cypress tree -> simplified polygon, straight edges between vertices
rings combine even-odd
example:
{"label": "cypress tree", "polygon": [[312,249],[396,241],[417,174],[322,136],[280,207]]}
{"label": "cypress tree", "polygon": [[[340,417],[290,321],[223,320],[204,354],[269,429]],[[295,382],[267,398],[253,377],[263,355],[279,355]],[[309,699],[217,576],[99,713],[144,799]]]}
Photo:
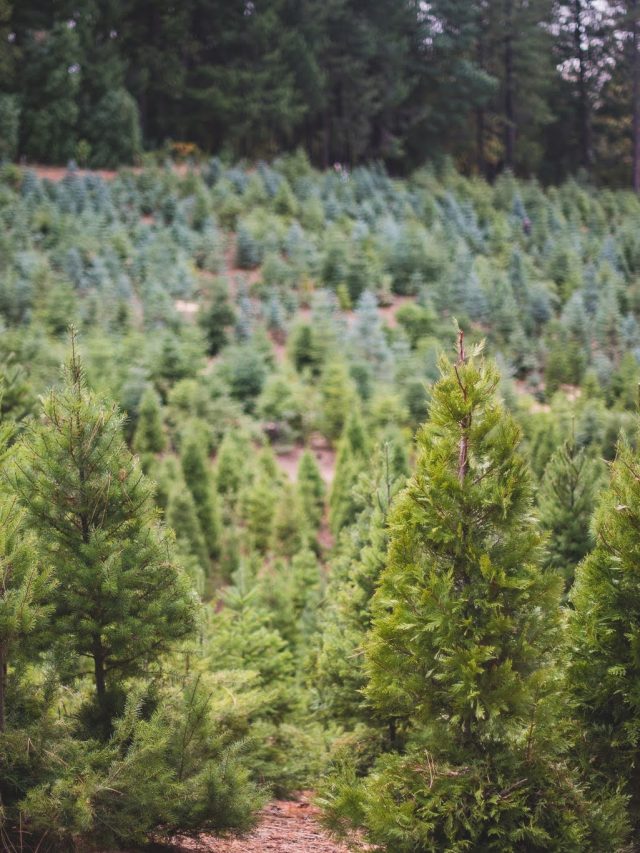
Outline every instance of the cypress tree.
{"label": "cypress tree", "polygon": [[559,577],[539,570],[541,538],[531,513],[532,492],[525,460],[519,450],[520,430],[496,398],[499,376],[494,364],[480,360],[478,349],[468,359],[460,332],[457,363],[441,362],[442,377],[433,387],[429,419],[418,435],[418,469],[392,510],[388,562],[374,599],[372,630],[365,649],[369,681],[366,693],[376,712],[394,717],[406,727],[408,743],[403,752],[383,754],[364,781],[352,783],[349,812],[367,827],[371,841],[397,853],[450,850],[508,851],[608,849],[592,824],[607,837],[601,812],[586,802],[584,791],[565,757],[568,730],[560,724],[565,713],[556,658],[560,642]]}
{"label": "cypress tree", "polygon": [[602,474],[601,465],[597,460],[589,456],[584,448],[578,448],[573,439],[566,442],[553,454],[544,471],[538,502],[542,526],[549,534],[544,563],[560,572],[564,577],[566,591],[571,587],[576,567],[592,546],[593,542],[589,529],[595,506],[599,483]]}
{"label": "cypress tree", "polygon": [[616,457],[610,468],[610,483],[602,494],[594,518],[595,548],[577,568],[571,599],[574,609],[570,616],[571,657],[570,680],[577,702],[578,712],[586,728],[585,746],[589,751],[592,767],[601,779],[616,785],[622,783],[630,799],[630,813],[636,837],[640,829],[640,701],[638,690],[640,679],[640,659],[638,655],[638,626],[640,618],[640,584],[638,573],[640,490],[640,465],[637,455],[626,440],[620,439]]}
{"label": "cypress tree", "polygon": [[51,566],[56,585],[50,596],[54,614],[49,631],[63,673],[71,679],[85,670],[81,662],[91,660],[98,709],[104,732],[108,731],[112,714],[111,695],[125,677],[137,674],[194,629],[195,601],[187,579],[173,561],[168,537],[157,521],[152,487],[125,446],[121,436],[123,418],[116,406],[103,403],[87,386],[73,337],[72,352],[61,390],[52,390],[44,399],[42,420],[30,423],[21,440],[12,484],[25,513],[25,521],[36,534],[39,553]]}

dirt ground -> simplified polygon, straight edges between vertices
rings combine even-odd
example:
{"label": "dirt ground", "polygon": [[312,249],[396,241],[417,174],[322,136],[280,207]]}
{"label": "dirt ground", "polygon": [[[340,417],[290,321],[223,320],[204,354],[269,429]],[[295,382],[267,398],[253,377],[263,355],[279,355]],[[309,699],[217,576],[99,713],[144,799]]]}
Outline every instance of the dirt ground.
{"label": "dirt ground", "polygon": [[348,853],[348,848],[331,840],[318,823],[318,809],[312,805],[308,795],[302,793],[296,801],[272,801],[262,811],[259,822],[255,829],[245,836],[222,839],[211,836],[203,835],[196,839],[175,839],[174,853]]}

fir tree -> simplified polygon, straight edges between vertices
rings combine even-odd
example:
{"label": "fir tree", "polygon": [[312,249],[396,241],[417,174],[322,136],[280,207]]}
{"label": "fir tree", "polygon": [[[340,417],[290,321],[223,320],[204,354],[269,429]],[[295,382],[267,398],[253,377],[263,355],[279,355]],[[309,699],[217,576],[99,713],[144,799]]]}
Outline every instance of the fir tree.
{"label": "fir tree", "polygon": [[50,628],[52,641],[63,671],[70,678],[83,671],[82,659],[91,660],[98,708],[103,726],[107,729],[111,715],[110,692],[124,677],[136,674],[194,629],[195,603],[186,578],[173,561],[167,536],[156,520],[151,487],[121,439],[122,417],[115,406],[103,403],[88,387],[72,338],[72,352],[62,389],[51,391],[43,401],[43,420],[31,423],[21,441],[12,484],[25,511],[26,522],[35,533],[41,558],[51,564],[56,585],[50,598],[54,613]]}
{"label": "fir tree", "polygon": [[314,454],[306,448],[299,460],[297,476],[297,485],[298,497],[304,512],[311,526],[317,528],[321,520],[324,511],[325,485]]}
{"label": "fir tree", "polygon": [[[519,453],[519,429],[497,400],[498,373],[492,364],[480,360],[478,352],[466,357],[461,333],[456,364],[442,360],[442,376],[432,390],[429,419],[419,434],[417,471],[395,504],[390,521],[391,535],[388,562],[374,599],[372,631],[366,645],[367,695],[376,712],[395,717],[407,728],[408,744],[403,752],[382,755],[364,781],[351,786],[350,809],[368,829],[371,841],[397,853],[444,850],[528,850],[605,849],[608,829],[597,809],[592,813],[578,778],[564,756],[569,731],[562,728],[563,703],[556,660],[560,641],[559,578],[539,570],[540,537],[531,514],[532,494],[524,457]],[[339,802],[346,792],[338,785],[332,794]]]}
{"label": "fir tree", "polygon": [[273,517],[273,549],[278,555],[291,558],[298,552],[307,545],[309,535],[307,520],[295,489],[291,485],[286,484],[280,495]]}
{"label": "fir tree", "polygon": [[371,600],[385,565],[389,538],[387,523],[392,499],[405,479],[405,471],[398,467],[394,449],[386,442],[372,457],[370,468],[362,472],[353,490],[357,516],[353,524],[344,530],[331,563],[321,626],[321,635],[313,666],[313,688],[317,691],[319,710],[328,718],[352,729],[360,722],[373,726],[381,722],[363,696],[366,680],[364,670],[363,649],[366,635],[371,625]]}
{"label": "fir tree", "polygon": [[353,386],[344,363],[338,361],[329,363],[326,367],[321,378],[320,389],[322,407],[323,429],[325,435],[332,441],[336,439],[341,435],[354,395]]}
{"label": "fir tree", "polygon": [[564,575],[566,591],[572,586],[576,566],[592,547],[593,541],[589,530],[598,492],[598,487],[602,474],[602,466],[597,460],[589,456],[584,448],[578,448],[574,440],[568,440],[556,451],[545,468],[538,500],[542,526],[549,535],[544,562]]}
{"label": "fir tree", "polygon": [[263,553],[267,551],[271,542],[277,497],[272,479],[260,472],[247,487],[241,498],[241,513],[246,525],[251,544],[254,548]]}
{"label": "fir tree", "polygon": [[202,311],[200,318],[201,325],[204,330],[207,339],[209,355],[214,356],[222,349],[229,339],[228,330],[233,327],[236,321],[236,314],[229,299],[226,283],[217,281],[214,286],[210,305]]}
{"label": "fir tree", "polygon": [[152,386],[148,386],[141,399],[139,407],[137,424],[132,443],[132,448],[141,458],[143,466],[147,467],[154,455],[160,453],[165,449],[167,442],[163,426],[162,409],[160,398]]}
{"label": "fir tree", "polygon": [[355,408],[349,416],[340,439],[336,460],[335,473],[329,500],[329,517],[331,529],[334,535],[338,534],[343,527],[354,520],[356,510],[352,492],[353,487],[359,475],[366,465],[368,460],[368,441],[359,411]]}
{"label": "fir tree", "polygon": [[186,484],[192,495],[209,556],[213,558],[218,557],[220,544],[220,525],[219,510],[216,499],[216,493],[213,487],[212,473],[202,444],[195,432],[191,431],[186,438],[181,449],[181,464]]}
{"label": "fir tree", "polygon": [[166,513],[166,521],[169,527],[173,529],[181,549],[187,554],[197,559],[204,573],[208,574],[209,564],[207,547],[199,519],[195,503],[191,492],[180,478],[170,493]]}

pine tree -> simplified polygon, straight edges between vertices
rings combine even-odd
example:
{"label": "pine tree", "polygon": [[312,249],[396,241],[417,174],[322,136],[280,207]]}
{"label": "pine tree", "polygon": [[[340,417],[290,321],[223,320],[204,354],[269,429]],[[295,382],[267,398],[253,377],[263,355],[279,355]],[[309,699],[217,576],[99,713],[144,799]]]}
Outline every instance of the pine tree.
{"label": "pine tree", "polygon": [[195,432],[191,431],[184,441],[181,451],[181,464],[186,484],[192,494],[201,528],[209,555],[212,559],[218,556],[220,545],[220,525],[219,510],[213,485],[212,475],[202,443]]}
{"label": "pine tree", "polygon": [[573,439],[564,443],[552,456],[544,471],[538,502],[542,526],[549,535],[544,564],[557,570],[564,576],[566,591],[572,586],[576,566],[592,547],[593,541],[589,530],[602,474],[602,466],[599,461],[589,456],[584,448],[578,448]]}
{"label": "pine tree", "polygon": [[88,388],[73,337],[72,352],[61,390],[52,390],[43,401],[43,419],[31,423],[21,440],[12,484],[25,511],[25,522],[35,533],[42,560],[51,564],[56,585],[50,597],[54,615],[50,627],[52,643],[65,673],[71,679],[83,670],[82,661],[88,659],[92,664],[97,703],[104,732],[111,718],[110,693],[126,677],[139,672],[194,629],[195,601],[186,578],[172,560],[169,541],[156,519],[151,487],[121,439],[122,418],[115,405],[106,405]]}
{"label": "pine tree", "polygon": [[[367,696],[377,713],[393,716],[407,729],[408,744],[402,752],[383,754],[363,782],[351,784],[349,810],[367,827],[370,840],[396,852],[473,849],[482,851],[597,849],[609,831],[599,812],[588,804],[578,778],[564,756],[569,732],[560,722],[566,714],[556,661],[560,641],[559,578],[539,570],[540,537],[531,513],[532,497],[527,465],[519,450],[520,430],[496,398],[499,376],[493,364],[481,360],[477,351],[467,358],[460,333],[457,362],[441,361],[442,376],[432,390],[429,419],[419,434],[417,471],[397,500],[390,519],[391,538],[387,565],[374,598],[372,630],[366,646]],[[333,788],[333,807],[345,808],[344,786]]]}
{"label": "pine tree", "polygon": [[640,672],[637,649],[637,626],[640,615],[640,587],[637,571],[637,555],[640,544],[638,513],[640,505],[640,467],[637,454],[625,439],[620,439],[616,457],[610,468],[610,483],[601,495],[594,519],[595,548],[577,568],[571,599],[574,608],[570,620],[571,654],[570,680],[578,705],[579,714],[586,728],[585,746],[589,751],[593,771],[613,785],[622,784],[630,799],[630,812],[635,835],[640,831],[640,707],[638,699]]}

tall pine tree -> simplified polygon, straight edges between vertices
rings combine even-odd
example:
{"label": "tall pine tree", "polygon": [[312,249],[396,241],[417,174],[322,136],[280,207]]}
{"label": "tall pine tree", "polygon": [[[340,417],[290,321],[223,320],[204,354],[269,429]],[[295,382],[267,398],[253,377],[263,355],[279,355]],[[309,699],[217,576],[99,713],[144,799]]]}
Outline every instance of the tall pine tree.
{"label": "tall pine tree", "polygon": [[107,732],[114,709],[113,700],[126,676],[135,675],[192,632],[195,618],[195,599],[186,577],[173,560],[169,538],[157,521],[153,501],[153,488],[124,444],[121,433],[123,417],[114,405],[107,405],[88,388],[74,339],[62,389],[53,389],[43,401],[43,419],[31,423],[21,439],[13,482],[28,525],[35,533],[41,558],[51,564],[56,585],[49,598],[55,612],[49,631],[63,673],[70,679],[88,672],[83,661],[90,661],[102,731]]}

